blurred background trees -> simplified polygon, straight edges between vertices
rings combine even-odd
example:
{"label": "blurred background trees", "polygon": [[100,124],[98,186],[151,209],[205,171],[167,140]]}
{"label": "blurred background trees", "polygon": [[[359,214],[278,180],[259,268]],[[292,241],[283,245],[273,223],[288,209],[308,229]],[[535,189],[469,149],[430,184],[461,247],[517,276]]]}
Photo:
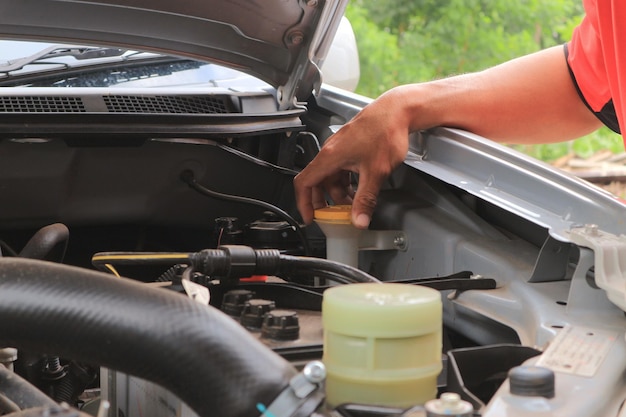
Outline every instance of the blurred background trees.
{"label": "blurred background trees", "polygon": [[[582,0],[351,0],[346,12],[356,34],[361,64],[361,78],[356,92],[371,97],[376,97],[389,88],[406,83],[425,81],[461,73],[477,71],[516,57],[548,47],[564,43],[570,39],[573,30],[583,17]],[[526,146],[517,148],[540,159],[551,160],[572,152],[584,157],[590,155],[600,149],[609,149],[616,153],[624,150],[621,137],[604,128],[592,135],[574,141],[559,144]]]}

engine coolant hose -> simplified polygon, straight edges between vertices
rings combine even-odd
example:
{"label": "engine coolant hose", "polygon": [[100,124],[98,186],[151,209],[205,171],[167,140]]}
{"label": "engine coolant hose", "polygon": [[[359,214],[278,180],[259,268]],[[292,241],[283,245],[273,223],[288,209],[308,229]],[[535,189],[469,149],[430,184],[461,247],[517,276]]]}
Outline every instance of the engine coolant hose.
{"label": "engine coolant hose", "polygon": [[[29,408],[43,406],[51,407],[56,405],[56,403],[33,385],[14,372],[0,365],[0,393],[7,398],[14,402],[15,406],[22,410]],[[3,414],[9,410],[2,407]]]}
{"label": "engine coolant hose", "polygon": [[289,363],[258,341],[237,323],[219,311],[172,292],[146,286],[128,279],[114,279],[103,273],[42,261],[14,258],[0,258],[0,345],[52,354],[121,371],[159,384],[176,395],[202,417],[258,417],[258,404],[267,406],[279,395],[297,372]]}

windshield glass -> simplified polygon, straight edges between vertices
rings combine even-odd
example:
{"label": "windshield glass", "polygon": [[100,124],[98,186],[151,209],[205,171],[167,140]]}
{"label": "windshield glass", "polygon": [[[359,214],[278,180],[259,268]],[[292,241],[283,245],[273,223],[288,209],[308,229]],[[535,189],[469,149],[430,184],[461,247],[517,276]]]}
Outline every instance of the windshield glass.
{"label": "windshield glass", "polygon": [[130,51],[114,48],[79,46],[34,42],[0,40],[0,86],[39,87],[140,87],[208,86],[242,89],[267,89],[269,85],[258,79],[247,74],[215,64],[139,51]]}
{"label": "windshield glass", "polygon": [[4,40],[0,40],[0,63],[4,63],[12,60],[31,55],[49,46],[55,45],[50,43],[36,42],[12,41]]}

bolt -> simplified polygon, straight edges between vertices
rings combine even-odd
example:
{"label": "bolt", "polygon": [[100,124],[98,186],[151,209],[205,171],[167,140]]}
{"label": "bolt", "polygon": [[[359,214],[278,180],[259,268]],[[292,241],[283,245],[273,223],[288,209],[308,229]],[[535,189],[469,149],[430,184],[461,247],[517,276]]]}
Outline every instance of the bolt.
{"label": "bolt", "polygon": [[295,31],[289,35],[289,42],[294,45],[298,45],[302,43],[304,41],[304,37],[303,33],[299,31]]}
{"label": "bolt", "polygon": [[449,392],[447,393],[443,393],[440,397],[442,405],[445,410],[456,410],[461,400],[460,396],[456,393]]}
{"label": "bolt", "polygon": [[310,383],[318,384],[324,381],[326,377],[326,372],[325,365],[320,361],[313,361],[306,364],[303,370],[303,374],[307,381],[312,382]]}
{"label": "bolt", "polygon": [[599,229],[597,224],[586,224],[585,227],[585,232],[590,235],[592,236],[596,236],[600,233],[598,233]]}
{"label": "bolt", "polygon": [[403,234],[399,234],[394,237],[393,242],[394,246],[399,249],[405,249],[406,247],[406,239],[404,235]]}
{"label": "bolt", "polygon": [[459,394],[451,392],[442,393],[439,399],[429,401],[424,405],[427,412],[427,415],[448,416],[468,417],[473,415],[473,408],[470,403],[462,400]]}

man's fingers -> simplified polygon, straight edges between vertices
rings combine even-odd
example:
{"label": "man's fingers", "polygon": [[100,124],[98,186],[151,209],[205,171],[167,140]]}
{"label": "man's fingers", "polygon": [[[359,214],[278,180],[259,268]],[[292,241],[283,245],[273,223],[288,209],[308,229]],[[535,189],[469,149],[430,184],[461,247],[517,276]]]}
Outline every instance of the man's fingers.
{"label": "man's fingers", "polygon": [[341,164],[341,160],[337,160],[337,156],[341,154],[332,151],[333,146],[325,146],[314,160],[310,162],[308,166],[297,175],[294,180],[295,193],[298,209],[305,223],[308,224],[313,221],[314,210],[326,206],[325,191],[328,192],[332,199],[344,202],[348,201],[349,192],[342,184],[348,174],[342,171]]}
{"label": "man's fingers", "polygon": [[333,182],[338,183],[338,174],[321,169],[313,162],[294,178],[294,184],[297,207],[305,223],[310,224],[313,220],[315,209],[323,208],[327,205],[325,191],[329,188],[333,189],[332,194],[341,194],[341,191],[337,190]]}
{"label": "man's fingers", "polygon": [[324,187],[333,204],[352,204],[352,198],[353,194],[350,182],[350,172],[347,171],[343,171],[327,179],[324,183]]}
{"label": "man's fingers", "polygon": [[360,177],[359,185],[352,203],[352,222],[357,228],[366,229],[370,224],[372,215],[377,203],[377,197],[382,183],[385,177],[380,175],[368,175],[363,172]]}

